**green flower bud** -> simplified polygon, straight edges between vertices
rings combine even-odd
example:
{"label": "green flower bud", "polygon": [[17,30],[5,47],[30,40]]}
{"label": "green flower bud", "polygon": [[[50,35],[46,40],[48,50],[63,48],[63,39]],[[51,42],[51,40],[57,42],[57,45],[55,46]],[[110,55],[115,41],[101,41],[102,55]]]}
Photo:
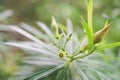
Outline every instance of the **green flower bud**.
{"label": "green flower bud", "polygon": [[59,32],[59,28],[57,23],[54,17],[52,17],[52,21],[51,26],[55,35],[56,40],[57,39],[60,39],[61,38],[63,34],[60,34]]}
{"label": "green flower bud", "polygon": [[[107,25],[104,27],[104,28],[98,31],[94,34],[94,44],[101,42],[104,38],[106,34],[107,34],[110,29],[111,25],[111,23]],[[88,39],[86,35],[85,37],[82,41],[82,42],[80,46],[80,50],[81,52],[85,51],[88,47]]]}
{"label": "green flower bud", "polygon": [[110,23],[107,25],[102,29],[98,31],[94,34],[94,44],[101,42],[104,38],[110,29],[111,25],[111,23]]}
{"label": "green flower bud", "polygon": [[59,34],[59,31],[57,23],[54,17],[52,17],[52,20],[51,27],[53,30],[54,32],[55,30],[55,34]]}

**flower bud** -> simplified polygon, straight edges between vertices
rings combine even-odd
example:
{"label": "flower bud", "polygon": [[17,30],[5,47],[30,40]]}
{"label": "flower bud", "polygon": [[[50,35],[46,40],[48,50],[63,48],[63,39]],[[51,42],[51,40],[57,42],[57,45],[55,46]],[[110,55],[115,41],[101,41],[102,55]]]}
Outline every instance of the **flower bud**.
{"label": "flower bud", "polygon": [[111,25],[111,23],[110,23],[107,25],[102,29],[98,31],[94,34],[94,44],[101,42],[104,38],[110,29]]}
{"label": "flower bud", "polygon": [[56,21],[54,17],[52,17],[52,20],[51,27],[55,32],[55,34],[59,34],[58,30],[58,26]]}
{"label": "flower bud", "polygon": [[[94,34],[94,43],[92,44],[95,44],[101,42],[104,38],[106,34],[107,34],[110,29],[111,25],[111,23],[110,23],[107,25],[102,29],[98,31]],[[81,45],[80,46],[80,50],[81,52],[85,51],[88,47],[88,39],[86,35],[85,37],[82,41]]]}

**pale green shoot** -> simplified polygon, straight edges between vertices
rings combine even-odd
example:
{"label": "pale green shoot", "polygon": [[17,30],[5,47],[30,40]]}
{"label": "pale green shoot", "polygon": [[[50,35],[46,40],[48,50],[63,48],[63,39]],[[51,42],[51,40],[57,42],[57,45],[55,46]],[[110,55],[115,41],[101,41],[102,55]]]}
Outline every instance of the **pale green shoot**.
{"label": "pale green shoot", "polygon": [[115,42],[117,43],[106,44],[108,45],[99,46],[95,49],[97,50],[103,50],[114,47],[120,46],[120,42]]}
{"label": "pale green shoot", "polygon": [[91,32],[90,32],[89,36],[90,36],[92,37],[88,39],[88,43],[89,47],[92,47],[93,43],[93,34],[92,23],[92,19],[93,7],[93,0],[89,0],[88,7],[87,5],[88,10],[87,14],[88,12],[88,28],[89,28]]}

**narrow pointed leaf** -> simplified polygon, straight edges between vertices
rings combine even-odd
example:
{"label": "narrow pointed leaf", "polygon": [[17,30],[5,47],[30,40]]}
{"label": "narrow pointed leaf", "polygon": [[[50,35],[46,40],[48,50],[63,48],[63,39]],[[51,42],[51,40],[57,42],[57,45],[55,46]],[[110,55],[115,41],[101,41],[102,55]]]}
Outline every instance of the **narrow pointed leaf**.
{"label": "narrow pointed leaf", "polygon": [[[90,48],[92,46],[93,40],[92,34],[90,28],[89,28],[87,23],[81,15],[81,22],[84,29],[87,35],[87,38],[85,38],[89,40],[87,40],[88,42],[87,43],[89,44],[87,44]],[[86,46],[86,45],[85,44],[85,46]]]}
{"label": "narrow pointed leaf", "polygon": [[35,74],[34,74],[31,76],[23,80],[39,80],[44,77],[50,74],[58,69],[62,67],[62,65],[59,66],[55,67],[51,67],[46,70],[46,69],[39,72]]}
{"label": "narrow pointed leaf", "polygon": [[120,42],[115,42],[117,43],[113,43],[101,46],[98,46],[96,50],[103,50],[114,47],[120,46]]}
{"label": "narrow pointed leaf", "polygon": [[48,38],[48,36],[44,34],[35,28],[25,23],[22,23],[20,24],[23,29],[27,31],[41,39],[48,40],[47,36]]}
{"label": "narrow pointed leaf", "polygon": [[66,25],[67,23],[67,33],[69,34],[73,33],[73,26],[71,20],[68,19]]}
{"label": "narrow pointed leaf", "polygon": [[38,43],[44,44],[42,43],[44,42],[42,42],[38,39],[29,33],[22,29],[16,26],[9,26],[10,28],[11,29],[15,31],[28,38]]}
{"label": "narrow pointed leaf", "polygon": [[66,65],[62,70],[62,71],[59,76],[57,80],[64,80],[67,73],[68,67]]}
{"label": "narrow pointed leaf", "polygon": [[89,47],[92,47],[93,43],[93,32],[92,23],[92,19],[93,7],[93,0],[89,0],[88,7],[88,26],[90,30],[90,34],[89,34],[91,37],[92,38],[88,40],[90,40],[89,43]]}
{"label": "narrow pointed leaf", "polygon": [[93,6],[93,0],[89,0],[88,7],[88,26],[90,29],[92,33],[92,18]]}
{"label": "narrow pointed leaf", "polygon": [[51,52],[48,52],[48,51],[41,48],[42,49],[38,48],[37,48],[33,46],[26,45],[21,43],[15,42],[8,42],[5,44],[9,45],[14,46],[19,48],[32,50],[40,53],[40,54],[44,54],[54,56],[56,57],[58,55],[54,54],[51,54]]}
{"label": "narrow pointed leaf", "polygon": [[41,22],[37,22],[37,23],[39,26],[39,28],[40,26],[42,30],[50,36],[54,36],[53,35],[51,31],[45,24]]}

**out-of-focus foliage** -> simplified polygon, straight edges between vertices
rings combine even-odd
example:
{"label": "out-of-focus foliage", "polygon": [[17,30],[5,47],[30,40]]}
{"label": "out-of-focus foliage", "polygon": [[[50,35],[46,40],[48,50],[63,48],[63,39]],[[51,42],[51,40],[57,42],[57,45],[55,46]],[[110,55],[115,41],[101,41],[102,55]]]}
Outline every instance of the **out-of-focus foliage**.
{"label": "out-of-focus foliage", "polygon": [[[14,34],[9,30],[10,29],[1,23],[8,23],[6,22],[9,18],[10,16],[11,18],[13,11],[11,10],[4,10],[4,11],[0,13],[0,80],[14,80],[18,79],[16,80],[21,80],[24,76],[31,73],[31,69],[32,70],[34,69],[27,67],[27,70],[25,65],[25,68],[24,65],[19,65],[21,64],[21,60],[20,60],[23,55],[21,55],[19,54],[19,50],[11,48],[5,45],[5,42],[10,40],[12,37],[12,36],[15,37],[11,34]],[[24,73],[24,69],[26,70]],[[28,71],[29,69],[29,73]]]}
{"label": "out-of-focus foliage", "polygon": [[[79,22],[79,15],[84,15],[86,18],[86,8],[85,0],[51,0],[9,0],[1,0],[0,3],[0,11],[2,11],[8,9],[13,9],[14,11],[14,13],[12,17],[9,21],[8,23],[14,23],[12,24],[19,23],[19,21],[23,21],[28,22],[32,24],[33,22],[34,21],[39,20],[46,23],[50,25],[51,17],[51,16],[55,16],[56,20],[58,20],[58,22],[63,22],[61,23],[65,24],[66,19],[70,18],[75,26],[76,27],[80,25]],[[113,23],[112,31],[110,31],[111,35],[108,35],[112,37],[108,37],[111,42],[118,41],[119,41],[120,37],[119,36],[119,32],[115,30],[120,30],[119,26],[120,18],[120,0],[94,0],[94,8],[93,19],[94,31],[96,31],[102,28],[103,24],[100,23],[103,23],[105,18],[109,18]],[[114,31],[116,32],[113,32]],[[115,34],[112,34],[113,33]]]}

